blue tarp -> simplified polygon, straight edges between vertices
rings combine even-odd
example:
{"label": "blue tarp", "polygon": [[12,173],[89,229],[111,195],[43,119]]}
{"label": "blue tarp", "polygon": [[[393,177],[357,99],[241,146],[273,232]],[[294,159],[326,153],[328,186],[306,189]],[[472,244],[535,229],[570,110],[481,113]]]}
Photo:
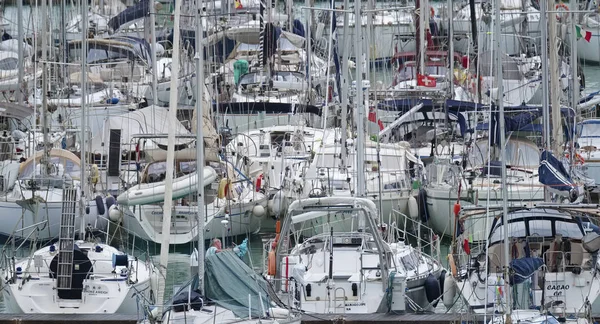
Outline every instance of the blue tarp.
{"label": "blue tarp", "polygon": [[575,188],[575,186],[567,171],[561,162],[548,151],[543,151],[541,154],[539,170],[539,176],[540,182],[547,186],[548,190],[561,196],[569,197],[572,192]]}
{"label": "blue tarp", "polygon": [[510,262],[511,273],[509,281],[511,285],[520,284],[533,275],[533,273],[541,267],[544,263],[543,259],[540,258],[530,257],[515,259]]}
{"label": "blue tarp", "polygon": [[135,5],[126,9],[109,20],[108,25],[113,31],[117,31],[121,26],[132,21],[148,16],[150,8],[149,6],[150,2],[149,0],[142,0]]}

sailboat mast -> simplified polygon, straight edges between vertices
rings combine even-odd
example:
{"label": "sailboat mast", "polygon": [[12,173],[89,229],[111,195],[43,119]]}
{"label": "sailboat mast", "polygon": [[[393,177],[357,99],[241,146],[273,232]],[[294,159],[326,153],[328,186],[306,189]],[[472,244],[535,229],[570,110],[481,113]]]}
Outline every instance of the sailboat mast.
{"label": "sailboat mast", "polygon": [[204,237],[203,237],[205,221],[204,208],[204,177],[203,173],[204,161],[203,109],[208,107],[203,107],[204,89],[204,63],[203,28],[201,12],[202,8],[202,0],[197,0],[196,21],[196,76],[197,80],[196,93],[196,142],[197,186],[198,193],[197,200],[198,242],[198,267],[199,289],[204,294]]}
{"label": "sailboat mast", "polygon": [[47,63],[48,59],[47,55],[48,51],[48,35],[46,32],[48,28],[47,5],[47,0],[42,0],[42,24],[41,28],[42,48],[42,89],[41,93],[42,97],[42,109],[41,116],[43,139],[43,154],[41,159],[42,169],[42,177],[46,177],[49,152],[49,148],[48,144],[49,140],[48,135],[48,120],[47,122],[48,100],[47,96],[48,88],[48,82],[47,78],[48,72],[48,67]]}
{"label": "sailboat mast", "polygon": [[364,147],[365,143],[365,134],[364,130],[365,116],[365,111],[363,95],[363,57],[362,52],[363,48],[362,39],[361,6],[361,0],[355,0],[355,37],[356,35],[355,55],[357,60],[356,65],[356,91],[355,114],[355,121],[357,129],[356,158],[357,156],[356,179],[356,197],[365,197],[365,184],[364,163],[365,151]]}
{"label": "sailboat mast", "polygon": [[543,137],[543,146],[546,150],[550,148],[550,121],[548,93],[549,93],[548,66],[548,41],[547,16],[548,7],[547,3],[551,0],[540,0],[540,8],[542,12],[540,16],[541,36],[541,56],[542,76],[541,80],[542,84],[542,105]]}
{"label": "sailboat mast", "polygon": [[[453,41],[454,39],[453,16],[453,0],[447,0],[448,24],[448,47],[449,69],[449,74],[448,72],[449,80],[449,98],[452,99],[454,98],[454,45]],[[445,127],[448,128],[448,119],[447,104],[446,107]]]}
{"label": "sailboat mast", "polygon": [[344,16],[343,21],[344,25],[343,33],[344,37],[343,40],[342,67],[341,74],[342,78],[341,93],[342,102],[341,121],[341,169],[345,172],[347,164],[347,144],[348,112],[349,98],[348,91],[349,55],[350,33],[348,12],[349,4],[349,0],[344,0]]}
{"label": "sailboat mast", "polygon": [[17,94],[17,100],[18,104],[23,105],[23,90],[24,68],[24,54],[23,38],[24,40],[23,21],[23,0],[17,0],[17,4],[18,8],[17,12],[18,34],[18,55],[20,59],[18,61],[18,86],[16,94]]}
{"label": "sailboat mast", "polygon": [[156,11],[155,4],[154,0],[150,0],[149,8],[150,32],[150,41],[152,48],[151,57],[152,63],[151,61],[152,77],[152,99],[153,105],[158,105],[157,90],[158,78],[157,57],[156,53],[157,49],[156,36],[156,28],[155,24],[156,16]]}
{"label": "sailboat mast", "polygon": [[418,57],[418,68],[419,74],[424,75],[425,73],[425,60],[426,50],[425,31],[428,24],[425,19],[426,15],[425,10],[428,10],[426,5],[427,1],[425,0],[418,0],[417,5],[418,10],[419,14],[418,21],[418,40],[419,38],[417,51]]}
{"label": "sailboat mast", "polygon": [[[80,178],[80,187],[81,191],[80,204],[80,213],[81,217],[80,230],[80,236],[84,234],[85,228],[84,216],[85,212],[85,205],[87,181],[86,172],[86,154],[85,152],[87,128],[86,121],[86,99],[87,95],[86,91],[87,75],[86,71],[87,51],[87,40],[88,18],[88,4],[87,0],[83,0],[82,3],[82,25],[81,60],[81,95],[82,99],[81,112],[81,128],[80,151],[80,161],[81,165],[80,169],[81,173]],[[48,26],[43,26],[46,31]]]}
{"label": "sailboat mast", "polygon": [[167,138],[167,154],[166,165],[165,192],[163,210],[161,250],[160,249],[159,270],[160,271],[157,303],[161,314],[164,306],[164,296],[168,259],[173,201],[173,193],[172,188],[174,173],[175,151],[175,135],[178,98],[178,84],[180,64],[180,31],[181,1],[175,1],[173,32],[173,48],[170,86],[169,109],[167,117],[167,122],[169,131]]}
{"label": "sailboat mast", "polygon": [[[496,106],[499,111],[499,125],[500,151],[502,186],[503,224],[504,238],[504,260],[510,261],[508,235],[508,223],[507,219],[508,211],[508,199],[506,161],[506,143],[505,126],[503,96],[503,70],[502,66],[504,53],[503,55],[501,40],[501,31],[500,10],[501,0],[496,0],[495,4],[494,35],[494,39],[496,47],[495,59],[497,96],[496,99]],[[506,318],[505,323],[511,323],[511,308],[512,308],[510,288],[508,284],[509,280],[508,265],[506,264],[504,268],[504,287],[506,302],[507,307],[505,311]]]}
{"label": "sailboat mast", "polygon": [[[544,48],[544,50],[551,49],[549,50],[550,68],[550,85],[551,89],[549,93],[551,96],[552,118],[552,149],[557,156],[562,154],[563,136],[560,107],[560,95],[561,93],[559,81],[559,68],[557,46],[557,29],[556,14],[549,14],[548,18],[549,20],[548,35],[550,43],[548,48]],[[555,9],[555,4],[554,0],[547,0],[547,11],[551,12]]]}
{"label": "sailboat mast", "polygon": [[[570,49],[571,75],[572,75],[571,80],[571,108],[576,111],[579,100],[579,96],[580,86],[578,80],[578,61],[577,42],[576,37],[577,33],[576,28],[576,14],[572,12],[570,19],[571,38],[570,43],[571,51]],[[573,116],[573,120],[567,129],[571,130],[568,137],[572,137],[576,126],[576,116]],[[571,139],[570,144],[570,152],[574,152],[574,141],[575,140]],[[569,154],[571,160],[574,158],[574,154]]]}

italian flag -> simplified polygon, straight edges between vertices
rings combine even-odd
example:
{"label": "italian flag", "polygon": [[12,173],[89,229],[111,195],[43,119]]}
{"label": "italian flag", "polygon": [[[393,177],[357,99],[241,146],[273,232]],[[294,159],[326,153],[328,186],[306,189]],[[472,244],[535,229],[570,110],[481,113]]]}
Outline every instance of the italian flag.
{"label": "italian flag", "polygon": [[590,42],[592,35],[593,34],[589,31],[583,30],[580,25],[576,25],[577,38],[583,38],[588,42]]}

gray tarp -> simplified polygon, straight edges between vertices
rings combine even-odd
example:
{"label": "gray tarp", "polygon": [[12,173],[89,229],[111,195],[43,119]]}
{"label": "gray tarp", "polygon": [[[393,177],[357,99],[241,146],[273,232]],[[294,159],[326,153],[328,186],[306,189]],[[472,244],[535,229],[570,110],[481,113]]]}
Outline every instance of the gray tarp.
{"label": "gray tarp", "polygon": [[224,251],[207,257],[205,263],[205,295],[220,306],[229,309],[238,317],[247,318],[249,311],[249,305],[252,309],[252,316],[256,318],[269,313],[269,308],[271,304],[271,299],[268,292],[268,283],[251,269],[236,255],[230,251]]}

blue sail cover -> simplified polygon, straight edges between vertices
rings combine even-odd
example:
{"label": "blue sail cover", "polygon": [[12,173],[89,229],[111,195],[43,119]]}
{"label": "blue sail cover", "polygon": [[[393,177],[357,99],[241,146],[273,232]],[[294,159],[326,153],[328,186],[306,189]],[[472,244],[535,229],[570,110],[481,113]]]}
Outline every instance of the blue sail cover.
{"label": "blue sail cover", "polygon": [[126,9],[109,20],[108,25],[113,31],[117,31],[121,26],[135,20],[140,19],[149,15],[150,4],[150,0],[142,0],[135,5]]}
{"label": "blue sail cover", "polygon": [[540,182],[547,186],[548,190],[561,196],[569,197],[575,186],[571,178],[568,174],[565,168],[561,162],[549,152],[545,150],[541,154],[539,170],[538,169]]}
{"label": "blue sail cover", "polygon": [[541,267],[544,263],[543,259],[534,257],[524,258],[515,259],[510,262],[511,274],[509,279],[510,285],[520,284],[533,275],[533,273]]}

